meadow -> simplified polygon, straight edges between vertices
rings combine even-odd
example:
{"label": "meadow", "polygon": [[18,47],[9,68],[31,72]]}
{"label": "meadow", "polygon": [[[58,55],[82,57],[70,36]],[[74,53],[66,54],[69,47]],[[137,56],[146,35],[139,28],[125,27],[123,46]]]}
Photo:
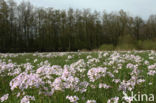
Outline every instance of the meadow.
{"label": "meadow", "polygon": [[[4,53],[6,54],[0,53],[0,102],[7,103],[156,103],[156,100],[154,96],[156,96],[156,51],[106,51],[98,52],[63,52],[41,53]],[[130,94],[135,94],[135,98]]]}

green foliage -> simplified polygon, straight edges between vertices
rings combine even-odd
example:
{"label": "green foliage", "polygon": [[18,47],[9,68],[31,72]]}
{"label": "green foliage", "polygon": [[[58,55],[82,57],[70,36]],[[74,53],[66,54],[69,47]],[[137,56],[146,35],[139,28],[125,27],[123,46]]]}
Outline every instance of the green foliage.
{"label": "green foliage", "polygon": [[128,35],[124,35],[119,37],[119,44],[118,42],[119,45],[126,44],[135,44],[135,40],[129,33]]}
{"label": "green foliage", "polygon": [[135,50],[136,48],[136,46],[132,44],[120,44],[122,45],[118,45],[116,48],[116,50]]}
{"label": "green foliage", "polygon": [[100,50],[114,50],[114,46],[111,44],[104,44],[100,46],[99,49]]}
{"label": "green foliage", "polygon": [[119,38],[119,42],[116,48],[118,50],[131,50],[136,49],[136,42],[134,38],[130,35],[123,35],[125,36],[120,36]]}
{"label": "green foliage", "polygon": [[138,49],[149,50],[156,50],[156,41],[148,40],[144,40],[146,41],[138,41]]}

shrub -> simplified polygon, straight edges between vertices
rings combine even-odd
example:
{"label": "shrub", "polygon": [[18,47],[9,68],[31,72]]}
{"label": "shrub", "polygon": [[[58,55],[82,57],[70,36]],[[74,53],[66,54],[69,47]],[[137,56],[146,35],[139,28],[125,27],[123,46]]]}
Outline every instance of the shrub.
{"label": "shrub", "polygon": [[100,50],[114,50],[114,46],[111,44],[104,44],[100,46],[99,49]]}
{"label": "shrub", "polygon": [[120,36],[118,44],[116,48],[118,50],[131,50],[136,49],[136,40],[130,35],[122,35],[124,36]]}
{"label": "shrub", "polygon": [[144,41],[139,41],[138,44],[138,49],[149,50],[156,50],[156,41],[146,40]]}
{"label": "shrub", "polygon": [[121,44],[117,46],[116,49],[119,50],[135,50],[136,48],[137,47],[133,44]]}

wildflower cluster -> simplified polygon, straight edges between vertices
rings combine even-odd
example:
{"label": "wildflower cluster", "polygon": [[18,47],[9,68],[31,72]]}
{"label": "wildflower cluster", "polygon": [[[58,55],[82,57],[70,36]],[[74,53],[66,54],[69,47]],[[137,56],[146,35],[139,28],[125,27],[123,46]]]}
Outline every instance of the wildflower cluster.
{"label": "wildflower cluster", "polygon": [[[8,93],[3,93],[0,98],[1,102],[7,101],[9,97],[13,98],[17,98],[22,103],[30,103],[31,101],[38,102],[39,97],[41,98],[42,96],[51,99],[57,103],[56,97],[57,98],[59,93],[61,93],[60,98],[63,98],[62,102],[81,103],[98,103],[98,101],[105,103],[119,103],[120,101],[130,103],[132,102],[132,98],[122,97],[121,93],[128,93],[133,91],[140,90],[140,88],[152,88],[154,84],[155,79],[154,79],[156,72],[156,51],[119,51],[121,52],[113,51],[108,52],[97,52],[96,54],[79,52],[80,53],[35,53],[31,54],[33,59],[29,58],[25,58],[25,62],[21,63],[14,61],[14,57],[15,58],[23,57],[29,54],[0,54],[0,80],[9,78],[8,80],[9,88]],[[66,59],[62,62],[56,63],[51,62],[51,59],[56,59],[57,57],[61,58],[61,57]],[[146,54],[147,57],[141,56],[141,54]],[[111,94],[112,96],[111,98],[106,94]],[[103,100],[102,98],[108,98]],[[9,92],[10,89],[12,93]]]}

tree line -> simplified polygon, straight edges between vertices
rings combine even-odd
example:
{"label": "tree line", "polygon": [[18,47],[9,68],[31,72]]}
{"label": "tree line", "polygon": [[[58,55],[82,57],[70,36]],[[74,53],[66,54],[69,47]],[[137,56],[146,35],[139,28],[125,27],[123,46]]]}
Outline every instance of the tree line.
{"label": "tree line", "polygon": [[102,13],[97,11],[92,11],[89,9],[85,9],[81,10],[77,9],[76,10],[71,8],[67,10],[59,10],[52,8],[45,8],[35,7],[29,2],[22,2],[19,4],[12,0],[3,1],[5,0],[0,0],[0,52],[23,52],[46,51],[75,51],[85,49],[90,50],[99,48],[103,44],[107,45],[112,45],[115,47],[119,45],[122,41],[126,41],[130,40],[130,42],[135,43],[139,41],[149,40],[154,41],[156,40],[156,15],[151,15],[147,20],[143,20],[140,16],[132,17],[126,12],[122,10],[118,12],[114,12],[108,13],[104,11]]}

